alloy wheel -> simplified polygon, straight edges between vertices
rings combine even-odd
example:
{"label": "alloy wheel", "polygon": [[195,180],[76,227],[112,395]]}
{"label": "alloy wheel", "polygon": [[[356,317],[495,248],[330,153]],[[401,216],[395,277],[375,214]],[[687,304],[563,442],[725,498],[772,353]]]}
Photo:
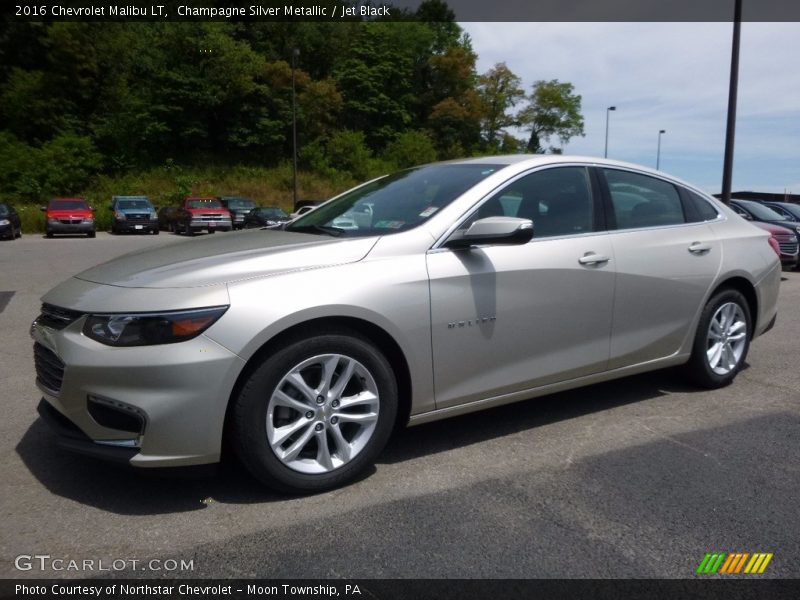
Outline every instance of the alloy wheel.
{"label": "alloy wheel", "polygon": [[375,379],[365,366],[353,358],[340,354],[325,354],[309,358],[294,366],[280,381],[270,397],[267,409],[266,426],[267,441],[272,451],[281,462],[292,470],[308,474],[320,474],[332,471],[350,462],[364,449],[375,431],[380,409],[380,399]]}
{"label": "alloy wheel", "polygon": [[737,368],[742,358],[747,342],[747,321],[743,310],[736,302],[728,302],[720,306],[715,312],[710,321],[707,336],[706,356],[710,369],[718,375],[727,375]]}

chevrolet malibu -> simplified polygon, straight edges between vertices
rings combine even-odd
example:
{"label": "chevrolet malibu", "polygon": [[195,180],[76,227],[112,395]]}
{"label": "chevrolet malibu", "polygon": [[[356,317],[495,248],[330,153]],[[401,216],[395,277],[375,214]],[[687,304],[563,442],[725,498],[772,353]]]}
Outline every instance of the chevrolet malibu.
{"label": "chevrolet malibu", "polygon": [[[57,429],[62,447],[144,468],[214,463],[229,446],[258,480],[283,492],[309,493],[350,482],[375,461],[396,425],[413,425],[677,364],[700,386],[714,388],[729,384],[743,365],[752,339],[768,330],[775,321],[781,265],[767,235],[695,187],[658,172],[619,162],[579,157],[518,155],[464,160],[417,167],[370,181],[333,199],[278,230],[253,230],[137,252],[96,266],[60,284],[44,296],[41,314],[31,326],[41,415]],[[334,224],[344,215],[359,215],[346,230]]]}

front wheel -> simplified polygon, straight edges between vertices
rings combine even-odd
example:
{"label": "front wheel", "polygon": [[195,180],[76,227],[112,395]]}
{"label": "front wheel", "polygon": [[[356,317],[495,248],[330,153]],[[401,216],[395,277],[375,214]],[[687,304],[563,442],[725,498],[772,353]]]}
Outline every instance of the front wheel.
{"label": "front wheel", "polygon": [[369,467],[388,441],[397,414],[397,385],[392,369],[378,348],[355,333],[337,333],[331,332],[295,341],[272,353],[251,373],[241,390],[233,408],[233,431],[236,453],[251,473],[265,485],[286,493],[310,493],[328,490],[353,481]]}
{"label": "front wheel", "polygon": [[695,338],[692,355],[687,366],[687,371],[692,380],[700,386],[711,389],[725,386],[731,383],[744,364],[747,354],[752,333],[751,318],[748,303],[742,294],[736,290],[728,289],[718,293],[709,300],[702,312]]}

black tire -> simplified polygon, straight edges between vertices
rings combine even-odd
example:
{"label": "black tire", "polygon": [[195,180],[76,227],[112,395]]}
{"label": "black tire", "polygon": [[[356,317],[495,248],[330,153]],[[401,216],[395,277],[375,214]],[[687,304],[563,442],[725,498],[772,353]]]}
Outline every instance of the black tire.
{"label": "black tire", "polygon": [[152,230],[153,235],[159,235],[160,231],[158,228]]}
{"label": "black tire", "polygon": [[46,231],[46,237],[49,238],[53,238],[54,233],[50,231]]}
{"label": "black tire", "polygon": [[[232,408],[232,444],[237,456],[254,477],[267,486],[278,491],[291,494],[304,494],[322,492],[352,482],[371,466],[388,441],[393,428],[397,412],[397,386],[394,374],[388,362],[378,348],[354,332],[321,332],[313,337],[290,341],[275,351],[269,353],[260,365],[256,366],[242,386]],[[266,428],[268,403],[272,394],[285,375],[306,359],[328,353],[341,354],[356,360],[367,369],[377,387],[379,398],[378,418],[374,430],[361,451],[348,462],[325,473],[309,474],[294,470],[280,460],[268,443]]]}
{"label": "black tire", "polygon": [[[716,294],[708,301],[701,314],[696,333],[691,357],[685,368],[688,377],[698,386],[709,389],[714,389],[726,386],[732,382],[745,363],[753,330],[752,320],[748,303],[743,295],[739,291],[732,289],[723,289]],[[709,347],[708,337],[712,318],[722,306],[729,303],[737,304],[742,313],[746,323],[746,327],[743,350],[734,368],[724,374],[717,373],[711,367],[707,354]]]}
{"label": "black tire", "polygon": [[96,232],[94,231],[90,231],[92,232],[87,233],[87,238],[95,238],[96,236]]}

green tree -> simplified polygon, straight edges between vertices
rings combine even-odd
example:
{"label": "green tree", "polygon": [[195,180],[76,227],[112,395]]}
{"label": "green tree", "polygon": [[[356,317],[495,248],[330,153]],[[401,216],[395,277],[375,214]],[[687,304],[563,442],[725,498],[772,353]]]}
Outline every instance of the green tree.
{"label": "green tree", "polygon": [[574,86],[570,83],[562,83],[556,79],[548,81],[540,80],[534,83],[532,92],[528,99],[528,104],[519,114],[520,122],[530,133],[528,148],[528,152],[541,153],[545,151],[543,143],[548,142],[551,137],[557,137],[563,146],[571,138],[577,136],[584,136],[584,121],[581,111],[581,96],[574,93]]}
{"label": "green tree", "polygon": [[482,120],[482,128],[485,141],[490,152],[499,149],[501,139],[504,139],[504,129],[517,124],[517,118],[510,111],[525,97],[525,93],[521,86],[521,79],[512,72],[502,61],[485,73],[478,79],[478,89],[483,103],[484,113]]}
{"label": "green tree", "polygon": [[430,137],[426,132],[417,130],[411,130],[401,134],[387,146],[385,156],[393,165],[400,168],[404,168],[436,161],[437,156],[435,147]]}

